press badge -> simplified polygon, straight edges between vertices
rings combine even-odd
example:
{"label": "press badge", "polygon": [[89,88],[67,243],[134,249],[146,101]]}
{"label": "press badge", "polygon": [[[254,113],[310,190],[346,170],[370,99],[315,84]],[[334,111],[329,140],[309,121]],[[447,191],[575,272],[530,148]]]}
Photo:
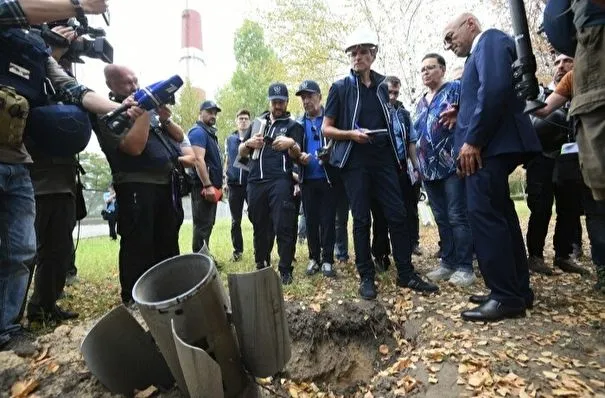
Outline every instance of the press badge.
{"label": "press badge", "polygon": [[579,152],[577,143],[566,143],[561,147],[561,151],[560,153],[561,155],[568,154],[577,153]]}

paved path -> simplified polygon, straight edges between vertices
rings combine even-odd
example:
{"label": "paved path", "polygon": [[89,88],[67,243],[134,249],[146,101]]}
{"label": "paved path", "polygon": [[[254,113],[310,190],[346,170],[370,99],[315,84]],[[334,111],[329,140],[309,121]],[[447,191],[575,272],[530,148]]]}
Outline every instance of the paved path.
{"label": "paved path", "polygon": [[[109,230],[107,222],[104,221],[100,218],[96,219],[85,219],[85,222],[80,225],[80,238],[86,238],[109,235]],[[228,203],[223,202],[219,202],[216,218],[218,219],[231,217],[230,215]],[[183,204],[184,205],[185,217],[184,224],[192,224],[191,216],[190,201],[187,197]],[[77,238],[78,230],[77,225],[73,233],[74,238]]]}

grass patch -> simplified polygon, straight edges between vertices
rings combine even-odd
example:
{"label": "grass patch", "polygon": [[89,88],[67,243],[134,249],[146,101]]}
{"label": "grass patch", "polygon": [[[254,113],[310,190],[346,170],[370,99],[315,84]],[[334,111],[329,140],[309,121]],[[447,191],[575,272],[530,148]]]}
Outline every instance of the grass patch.
{"label": "grass patch", "polygon": [[[119,249],[119,241],[112,241],[108,236],[92,238],[81,239],[78,246],[76,257],[80,283],[67,290],[67,306],[79,311],[85,317],[98,317],[120,303],[118,263]],[[358,278],[354,264],[337,265],[338,277],[332,280],[319,275],[308,277],[304,275],[308,258],[308,250],[306,244],[297,244],[296,253],[297,262],[294,263],[294,284],[283,287],[286,299],[297,300],[327,299],[333,296],[340,298],[350,298],[357,297]],[[217,219],[211,238],[210,248],[218,263],[222,280],[226,284],[227,274],[253,271],[255,267],[253,255],[252,226],[246,217],[242,222],[242,229],[244,240],[244,255],[240,262],[232,262],[232,247],[230,235],[230,219]],[[438,233],[436,227],[421,227],[421,243],[426,253],[421,264],[414,262],[426,271],[437,264],[427,256],[437,248]],[[184,224],[180,230],[179,243],[181,253],[191,253],[192,224]],[[527,219],[529,212],[525,201],[515,201],[516,209],[522,222]],[[382,284],[395,279],[394,265],[385,275],[377,275],[378,281]],[[276,245],[272,254],[273,266],[276,267],[278,259]],[[350,254],[353,254],[353,241],[350,235]],[[351,236],[352,230],[350,225],[349,231]]]}

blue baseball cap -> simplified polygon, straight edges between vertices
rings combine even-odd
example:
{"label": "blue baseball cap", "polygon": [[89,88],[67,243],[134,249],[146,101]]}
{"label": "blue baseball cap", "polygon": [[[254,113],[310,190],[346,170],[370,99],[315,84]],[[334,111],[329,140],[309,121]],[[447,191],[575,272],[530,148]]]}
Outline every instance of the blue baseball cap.
{"label": "blue baseball cap", "polygon": [[203,110],[217,109],[216,110],[217,112],[221,112],[221,110],[219,106],[214,101],[210,100],[207,100],[203,102],[200,107],[200,111]]}
{"label": "blue baseball cap", "polygon": [[302,95],[304,92],[313,94],[314,93],[321,94],[321,90],[317,82],[316,82],[312,80],[304,80],[300,85],[298,90],[295,95],[298,96]]}
{"label": "blue baseball cap", "polygon": [[288,90],[286,85],[282,83],[274,83],[269,86],[268,95],[268,100],[280,100],[287,101],[289,98]]}

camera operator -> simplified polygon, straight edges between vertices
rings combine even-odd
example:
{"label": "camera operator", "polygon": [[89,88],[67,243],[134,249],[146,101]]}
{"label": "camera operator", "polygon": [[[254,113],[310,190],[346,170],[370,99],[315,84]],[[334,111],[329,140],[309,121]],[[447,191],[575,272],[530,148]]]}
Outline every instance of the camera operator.
{"label": "camera operator", "polygon": [[[555,226],[554,243],[555,257],[553,265],[566,272],[585,274],[586,270],[578,266],[570,257],[573,251],[573,244],[576,240],[577,226],[580,221],[580,196],[575,182],[563,181],[556,181],[554,174],[562,146],[568,142],[572,125],[567,122],[567,107],[562,107],[544,119],[535,117],[531,119],[544,151],[527,162],[527,203],[530,210],[530,214],[526,239],[529,256],[528,261],[530,271],[548,275],[553,275],[552,269],[545,264],[543,254],[544,245],[552,212],[553,201],[556,202],[557,217]],[[561,81],[566,73],[573,69],[573,58],[561,54],[556,57],[554,64],[553,81],[550,86],[554,89]],[[541,100],[543,100],[553,92],[549,89],[542,89]]]}
{"label": "camera operator", "polygon": [[[283,83],[272,83],[268,91],[269,110],[258,117],[245,137],[245,141],[239,147],[239,155],[244,158],[251,155],[248,180],[248,214],[253,225],[254,235],[255,263],[258,269],[269,266],[268,262],[273,235],[277,237],[279,259],[279,268],[282,284],[292,284],[292,267],[296,238],[296,223],[297,209],[294,199],[294,181],[292,175],[293,159],[297,161],[301,158],[303,131],[302,126],[290,118],[290,114],[287,110],[288,102],[288,89]],[[271,224],[274,229],[274,235],[269,230]]]}
{"label": "camera operator", "polygon": [[[36,142],[30,137],[26,137],[25,143],[34,163],[29,167],[35,194],[36,211],[35,226],[37,242],[37,250],[33,291],[27,306],[27,319],[31,322],[58,322],[78,317],[77,313],[61,309],[56,303],[65,285],[67,272],[72,261],[73,251],[73,239],[72,232],[76,223],[76,177],[78,164],[75,156],[54,156],[47,153],[45,148]],[[59,25],[52,30],[71,41],[77,37],[72,28]],[[61,64],[61,57],[66,53],[68,48],[60,48],[52,47],[52,57]],[[82,134],[90,134],[90,125],[84,127]],[[33,267],[30,272],[34,272]]]}
{"label": "camera operator", "polygon": [[[577,183],[575,191],[580,191],[582,196],[582,205],[585,211],[587,231],[591,246],[591,250],[592,260],[595,266],[597,274],[597,281],[593,288],[598,292],[605,293],[605,201],[599,201],[594,199],[594,190],[590,190],[581,178],[583,174],[581,175],[576,171],[574,178],[571,182]],[[571,70],[563,77],[553,93],[546,100],[547,106],[533,113],[541,117],[545,117],[572,99],[574,91],[574,86],[575,82],[573,78],[576,70]],[[573,165],[577,168],[579,155],[581,154],[581,148],[578,146],[574,148],[573,144],[568,148],[562,147],[559,159],[568,158],[573,162]]]}
{"label": "camera operator", "polygon": [[425,282],[415,271],[411,261],[412,248],[410,242],[406,211],[398,178],[399,163],[391,119],[388,113],[389,96],[386,78],[371,69],[378,51],[377,37],[373,33],[358,29],[348,40],[344,50],[351,64],[351,73],[331,86],[326,102],[323,129],[325,136],[335,141],[330,153],[330,164],[339,168],[350,204],[354,223],[354,243],[357,269],[361,279],[359,293],[362,298],[370,300],[377,297],[375,282],[375,269],[370,253],[370,203],[373,198],[377,200],[387,221],[393,247],[393,254],[398,273],[397,286],[425,292],[434,292],[439,289],[436,285]]}
{"label": "camera operator", "polygon": [[138,80],[134,72],[125,66],[109,65],[105,69],[106,83],[110,90],[110,97],[120,102],[134,104],[127,112],[132,122],[130,127],[118,132],[110,130],[106,124],[97,117],[93,124],[99,143],[109,162],[112,173],[117,205],[119,209],[117,220],[120,238],[119,268],[122,302],[126,305],[132,305],[132,288],[139,277],[152,266],[165,259],[179,254],[178,233],[183,220],[183,211],[179,193],[173,191],[171,177],[173,168],[174,154],[182,154],[178,144],[185,138],[182,129],[170,119],[171,112],[165,105],[149,113],[136,106],[131,96],[138,88]]}
{"label": "camera operator", "polygon": [[0,350],[11,349],[25,337],[18,323],[19,314],[26,295],[30,267],[35,256],[36,246],[34,222],[35,218],[34,191],[27,165],[32,161],[23,144],[23,134],[25,129],[27,110],[47,103],[44,81],[48,78],[65,102],[79,104],[88,110],[104,113],[115,109],[118,105],[92,92],[65,73],[49,55],[45,43],[35,35],[30,35],[19,28],[50,20],[71,17],[82,11],[97,14],[106,11],[106,1],[83,1],[79,10],[69,0],[43,1],[0,1],[0,33],[2,60],[22,67],[13,69],[22,75],[11,73],[6,66],[0,74],[0,93],[4,103],[21,112],[7,112],[7,107],[0,108],[0,115],[4,121],[0,127],[0,209],[0,299]]}

